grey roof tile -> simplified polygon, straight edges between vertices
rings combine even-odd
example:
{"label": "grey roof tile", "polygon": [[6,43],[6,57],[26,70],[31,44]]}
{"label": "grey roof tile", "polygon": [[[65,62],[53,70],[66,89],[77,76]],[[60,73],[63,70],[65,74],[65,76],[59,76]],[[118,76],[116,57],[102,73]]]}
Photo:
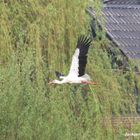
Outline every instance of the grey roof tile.
{"label": "grey roof tile", "polygon": [[[103,8],[102,12],[104,16],[105,20],[105,28],[107,33],[110,37],[118,46],[121,50],[128,58],[139,59],[140,59],[140,5],[105,5]],[[91,9],[89,9],[92,16],[95,16],[95,11]],[[120,2],[125,0],[116,0],[117,3],[118,1]],[[101,25],[100,19],[99,22]],[[130,2],[132,1],[127,0]]]}
{"label": "grey roof tile", "polygon": [[104,3],[109,4],[130,4],[128,5],[140,4],[140,0],[103,0]]}

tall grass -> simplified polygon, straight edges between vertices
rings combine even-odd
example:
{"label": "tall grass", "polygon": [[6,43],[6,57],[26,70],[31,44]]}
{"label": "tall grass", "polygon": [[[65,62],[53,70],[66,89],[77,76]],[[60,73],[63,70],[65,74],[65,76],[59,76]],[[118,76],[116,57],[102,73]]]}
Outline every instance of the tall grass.
{"label": "tall grass", "polygon": [[[123,114],[131,113],[136,114],[135,107],[135,101],[133,95],[134,80],[133,73],[129,72],[122,74],[113,72],[111,68],[111,61],[106,51],[100,48],[103,45],[107,45],[105,40],[103,41],[94,41],[90,49],[88,59],[87,72],[91,75],[92,79],[98,83],[98,86],[72,85],[51,86],[47,84],[49,80],[55,78],[54,71],[57,70],[66,73],[69,71],[69,66],[75,47],[77,39],[80,34],[87,34],[89,23],[89,17],[85,14],[85,9],[89,4],[87,0],[66,0],[68,1],[62,0],[35,0],[37,1],[29,0],[24,1],[16,0],[6,1],[0,2],[0,76],[0,139],[5,140],[47,140],[77,140],[98,139],[96,140],[106,139],[110,140],[120,138],[124,139],[124,135],[127,130],[121,125],[117,134],[110,122],[107,122],[107,126],[103,126],[103,119],[107,117],[110,118],[112,115],[119,116]],[[93,2],[97,5],[97,0]]]}

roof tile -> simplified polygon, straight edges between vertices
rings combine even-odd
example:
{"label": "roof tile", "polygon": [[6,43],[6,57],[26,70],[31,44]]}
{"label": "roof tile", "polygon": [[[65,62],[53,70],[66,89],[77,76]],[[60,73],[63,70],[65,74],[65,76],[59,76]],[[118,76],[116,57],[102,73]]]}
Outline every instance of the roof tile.
{"label": "roof tile", "polygon": [[[140,59],[140,5],[106,5],[105,7],[104,5],[102,12],[104,16],[106,24],[105,27],[107,33],[118,46],[129,58]],[[91,15],[95,16],[95,11],[91,9],[90,8],[90,12],[94,14]],[[121,0],[116,0],[116,2],[121,2]],[[101,25],[100,19],[99,22]],[[112,1],[113,3],[113,0]],[[115,0],[114,1],[115,3]]]}

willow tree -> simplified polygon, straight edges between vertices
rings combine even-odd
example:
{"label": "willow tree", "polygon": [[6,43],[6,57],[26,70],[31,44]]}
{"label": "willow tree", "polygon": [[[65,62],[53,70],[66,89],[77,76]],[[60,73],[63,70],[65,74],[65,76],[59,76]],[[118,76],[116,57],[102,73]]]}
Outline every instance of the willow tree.
{"label": "willow tree", "polygon": [[[23,1],[19,0],[4,1],[6,0],[0,2],[0,75],[0,138],[8,140],[23,139],[38,139],[36,140],[50,139],[111,139],[115,136],[119,138],[121,134],[126,130],[120,126],[118,136],[112,128],[111,121],[108,122],[108,125],[103,127],[103,119],[112,117],[112,113],[119,117],[120,112],[131,112],[135,113],[135,109],[134,102],[125,89],[126,83],[133,87],[133,80],[129,83],[125,80],[124,76],[129,75],[134,76],[129,73],[122,76],[113,72],[111,68],[111,61],[107,53],[104,49],[101,49],[101,45],[107,45],[106,41],[95,39],[89,51],[87,71],[91,76],[93,80],[97,82],[99,86],[73,85],[51,86],[47,84],[50,79],[54,78],[54,70],[63,70],[64,73],[68,72],[72,54],[74,52],[78,36],[82,34],[88,34],[90,18],[86,13],[85,9],[89,4],[95,6],[100,12],[100,5],[99,1],[75,0],[27,0]],[[134,91],[129,90],[130,93]]]}

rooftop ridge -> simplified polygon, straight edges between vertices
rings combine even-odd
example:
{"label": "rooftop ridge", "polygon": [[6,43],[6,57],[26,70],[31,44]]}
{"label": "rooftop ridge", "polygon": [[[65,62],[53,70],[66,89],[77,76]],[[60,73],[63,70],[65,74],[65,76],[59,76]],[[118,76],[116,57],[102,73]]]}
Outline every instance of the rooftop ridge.
{"label": "rooftop ridge", "polygon": [[104,4],[110,4],[117,5],[115,4],[122,5],[140,5],[140,0],[102,0]]}
{"label": "rooftop ridge", "polygon": [[140,9],[140,5],[135,5],[137,4],[131,5],[126,5],[122,4],[124,5],[117,4],[113,5],[115,4],[105,4],[104,3],[103,8],[121,8],[134,9]]}

